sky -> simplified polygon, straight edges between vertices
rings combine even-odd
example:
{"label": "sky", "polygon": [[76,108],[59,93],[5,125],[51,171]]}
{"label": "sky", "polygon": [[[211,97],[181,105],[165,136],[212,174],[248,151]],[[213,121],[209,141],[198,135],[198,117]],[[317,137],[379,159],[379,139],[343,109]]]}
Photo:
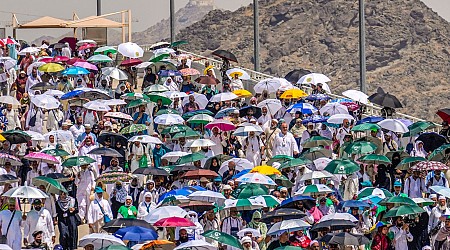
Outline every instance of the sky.
{"label": "sky", "polygon": [[[59,18],[66,19],[71,19],[74,11],[81,18],[89,16],[96,15],[96,0],[1,0],[2,6],[0,13],[0,29],[11,24],[11,13],[16,13],[20,23],[23,23],[48,15]],[[169,0],[102,0],[102,13],[104,14],[127,9],[131,9],[133,22],[132,27],[133,32],[138,31],[142,31],[163,19],[169,17]],[[17,34],[21,39],[32,40],[43,35],[59,36],[70,31],[70,29],[41,29],[39,30],[19,30]],[[444,0],[424,0],[422,1],[450,22],[450,1]],[[235,10],[252,2],[254,0],[215,0],[215,4],[217,8],[231,10]],[[175,0],[175,5],[176,9],[183,7],[189,0]],[[12,34],[11,29],[7,27],[6,31],[8,36]]]}

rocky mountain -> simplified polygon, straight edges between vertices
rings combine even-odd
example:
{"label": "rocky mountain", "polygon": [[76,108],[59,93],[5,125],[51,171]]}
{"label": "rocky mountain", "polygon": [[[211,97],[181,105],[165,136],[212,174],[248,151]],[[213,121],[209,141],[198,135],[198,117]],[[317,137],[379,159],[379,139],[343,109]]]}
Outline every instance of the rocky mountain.
{"label": "rocky mountain", "polygon": [[[366,41],[368,94],[374,93],[378,86],[399,97],[405,108],[397,110],[423,118],[439,121],[435,113],[437,109],[447,106],[450,99],[450,86],[448,82],[448,72],[450,72],[450,24],[419,0],[395,0],[391,1],[373,0],[366,0]],[[261,71],[274,75],[283,76],[292,69],[303,68],[328,75],[332,80],[330,85],[333,92],[338,93],[351,88],[358,89],[359,75],[358,34],[358,1],[334,0],[260,0],[260,53]],[[238,57],[239,64],[248,68],[253,68],[253,15],[252,6],[239,8],[236,12],[213,10],[200,21],[180,31],[178,38],[188,40],[189,44],[185,49],[207,56],[214,50],[219,48],[231,51]]]}

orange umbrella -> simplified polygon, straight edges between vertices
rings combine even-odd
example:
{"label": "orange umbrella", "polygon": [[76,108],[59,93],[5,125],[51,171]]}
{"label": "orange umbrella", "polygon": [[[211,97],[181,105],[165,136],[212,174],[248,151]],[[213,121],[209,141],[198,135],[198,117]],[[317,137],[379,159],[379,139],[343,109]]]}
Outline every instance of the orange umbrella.
{"label": "orange umbrella", "polygon": [[142,250],[156,250],[154,249],[170,250],[175,248],[175,243],[167,240],[154,240],[144,245],[139,249]]}

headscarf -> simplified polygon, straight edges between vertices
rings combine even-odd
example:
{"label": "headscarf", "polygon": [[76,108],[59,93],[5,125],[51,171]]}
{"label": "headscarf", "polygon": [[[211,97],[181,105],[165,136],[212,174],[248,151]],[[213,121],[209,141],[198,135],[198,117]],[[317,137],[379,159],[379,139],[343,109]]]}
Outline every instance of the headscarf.
{"label": "headscarf", "polygon": [[[411,153],[412,156],[421,157],[427,158],[425,157],[427,157],[427,153],[424,149],[423,146],[423,142],[419,140],[417,140],[414,145],[414,148],[412,152]],[[419,143],[422,143],[422,148],[419,148]]]}
{"label": "headscarf", "polygon": [[123,94],[120,88],[122,87],[120,86],[125,86],[126,87],[125,83],[123,82],[121,82],[121,84],[120,82],[116,88],[115,92],[118,94]]}
{"label": "headscarf", "polygon": [[257,218],[261,218],[261,213],[259,211],[255,211],[252,216],[252,219],[249,224],[249,227],[255,229],[259,229],[260,225],[261,224],[263,223],[260,221],[258,221],[254,220]]}
{"label": "headscarf", "polygon": [[119,189],[118,189],[115,187],[113,192],[116,191],[116,196],[115,194],[116,200],[117,202],[121,203],[125,203],[126,199],[126,198],[128,195],[127,190],[123,187],[123,183],[119,181],[115,183],[117,184],[115,185],[120,184],[121,188]]}
{"label": "headscarf", "polygon": [[62,199],[61,196],[59,196],[58,201],[62,210],[65,212],[66,211],[71,207],[73,198],[71,197],[67,194],[66,193],[66,198]]}
{"label": "headscarf", "polygon": [[79,151],[83,146],[87,145],[86,144],[86,140],[89,139],[91,140],[91,143],[94,143],[94,141],[92,137],[93,136],[86,136],[78,148]]}

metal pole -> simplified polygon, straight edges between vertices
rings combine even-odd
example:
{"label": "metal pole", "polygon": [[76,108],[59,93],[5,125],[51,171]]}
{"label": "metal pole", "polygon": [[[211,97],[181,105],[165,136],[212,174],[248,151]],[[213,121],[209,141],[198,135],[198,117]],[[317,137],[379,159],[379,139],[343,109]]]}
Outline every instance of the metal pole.
{"label": "metal pole", "polygon": [[97,0],[97,16],[101,16],[101,0]]}
{"label": "metal pole", "polygon": [[170,0],[170,38],[172,44],[175,40],[175,7],[174,0]]}
{"label": "metal pole", "polygon": [[364,0],[359,0],[359,41],[360,63],[360,91],[366,93],[366,66],[365,45],[365,17]]}
{"label": "metal pole", "polygon": [[254,27],[254,70],[256,71],[260,71],[259,49],[259,5],[258,0],[253,0]]}

